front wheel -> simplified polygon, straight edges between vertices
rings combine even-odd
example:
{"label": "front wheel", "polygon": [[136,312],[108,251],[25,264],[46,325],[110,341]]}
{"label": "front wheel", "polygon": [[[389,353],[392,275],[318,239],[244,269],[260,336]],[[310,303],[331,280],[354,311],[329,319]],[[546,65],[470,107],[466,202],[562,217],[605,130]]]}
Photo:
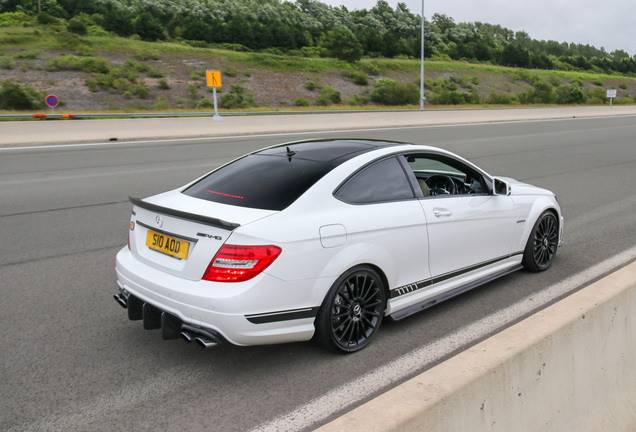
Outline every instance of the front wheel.
{"label": "front wheel", "polygon": [[381,278],[376,271],[369,267],[355,267],[342,275],[331,288],[322,304],[315,321],[316,330],[315,339],[323,346],[329,349],[349,353],[358,351],[368,345],[380,326],[383,318],[386,302],[385,288]]}
{"label": "front wheel", "polygon": [[557,251],[559,238],[559,226],[557,218],[551,211],[545,211],[539,218],[535,224],[528,240],[524,253],[522,263],[527,270],[534,272],[540,272],[548,269],[554,260]]}

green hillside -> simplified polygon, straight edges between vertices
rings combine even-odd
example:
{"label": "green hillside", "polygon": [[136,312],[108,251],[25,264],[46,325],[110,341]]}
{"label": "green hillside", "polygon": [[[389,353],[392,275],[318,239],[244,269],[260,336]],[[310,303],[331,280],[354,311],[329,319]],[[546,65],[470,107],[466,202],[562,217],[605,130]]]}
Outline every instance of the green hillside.
{"label": "green hillside", "polygon": [[[219,44],[194,44],[187,40],[145,42],[138,37],[124,38],[105,31],[95,35],[71,33],[64,22],[40,24],[32,16],[21,25],[3,25],[0,13],[0,108],[5,112],[12,110],[32,111],[44,109],[44,94],[55,94],[66,104],[57,110],[66,112],[147,111],[210,111],[212,94],[206,86],[205,70],[222,70],[223,85],[219,92],[221,110],[360,109],[419,108],[420,60],[410,58],[362,58],[356,61],[337,60],[331,57],[305,57],[265,51],[235,51],[236,47]],[[561,71],[504,67],[486,63],[444,60],[425,60],[426,107],[457,105],[482,106],[556,104],[607,104],[606,89],[617,88],[619,97],[613,103],[635,103],[636,79],[616,73],[606,74],[583,71]]]}

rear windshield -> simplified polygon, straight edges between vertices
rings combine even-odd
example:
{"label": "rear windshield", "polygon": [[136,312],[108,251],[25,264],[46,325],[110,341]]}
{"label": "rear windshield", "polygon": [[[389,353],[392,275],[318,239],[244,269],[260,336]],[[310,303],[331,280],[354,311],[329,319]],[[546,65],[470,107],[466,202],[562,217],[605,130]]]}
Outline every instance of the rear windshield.
{"label": "rear windshield", "polygon": [[244,207],[272,210],[281,210],[287,207],[335,166],[329,164],[296,157],[291,158],[259,153],[246,156],[213,172],[188,188],[183,193],[190,196],[210,201]]}

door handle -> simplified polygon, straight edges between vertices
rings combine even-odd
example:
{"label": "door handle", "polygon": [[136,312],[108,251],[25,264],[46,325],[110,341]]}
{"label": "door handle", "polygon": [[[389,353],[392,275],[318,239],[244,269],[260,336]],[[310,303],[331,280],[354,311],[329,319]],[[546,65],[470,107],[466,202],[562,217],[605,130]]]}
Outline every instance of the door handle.
{"label": "door handle", "polygon": [[452,216],[452,212],[450,210],[441,208],[434,208],[433,211],[434,216],[439,218],[442,217],[448,217]]}

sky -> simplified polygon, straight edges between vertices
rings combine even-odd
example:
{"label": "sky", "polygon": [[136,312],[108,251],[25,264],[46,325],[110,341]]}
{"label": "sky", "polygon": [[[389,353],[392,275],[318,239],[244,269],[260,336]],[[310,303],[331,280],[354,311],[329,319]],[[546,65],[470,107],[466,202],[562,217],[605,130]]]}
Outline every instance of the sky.
{"label": "sky", "polygon": [[[491,24],[497,24],[514,31],[525,31],[532,39],[584,44],[589,44],[599,49],[603,47],[608,52],[620,49],[625,51],[631,56],[636,55],[636,0],[489,0],[424,0],[424,15],[429,21],[434,13],[446,14],[457,22],[474,22],[478,21]],[[348,10],[361,9],[369,9],[375,6],[377,0],[318,0],[324,3],[335,6],[345,6]],[[421,15],[422,0],[401,0],[415,15]],[[399,0],[387,0],[394,9]]]}

